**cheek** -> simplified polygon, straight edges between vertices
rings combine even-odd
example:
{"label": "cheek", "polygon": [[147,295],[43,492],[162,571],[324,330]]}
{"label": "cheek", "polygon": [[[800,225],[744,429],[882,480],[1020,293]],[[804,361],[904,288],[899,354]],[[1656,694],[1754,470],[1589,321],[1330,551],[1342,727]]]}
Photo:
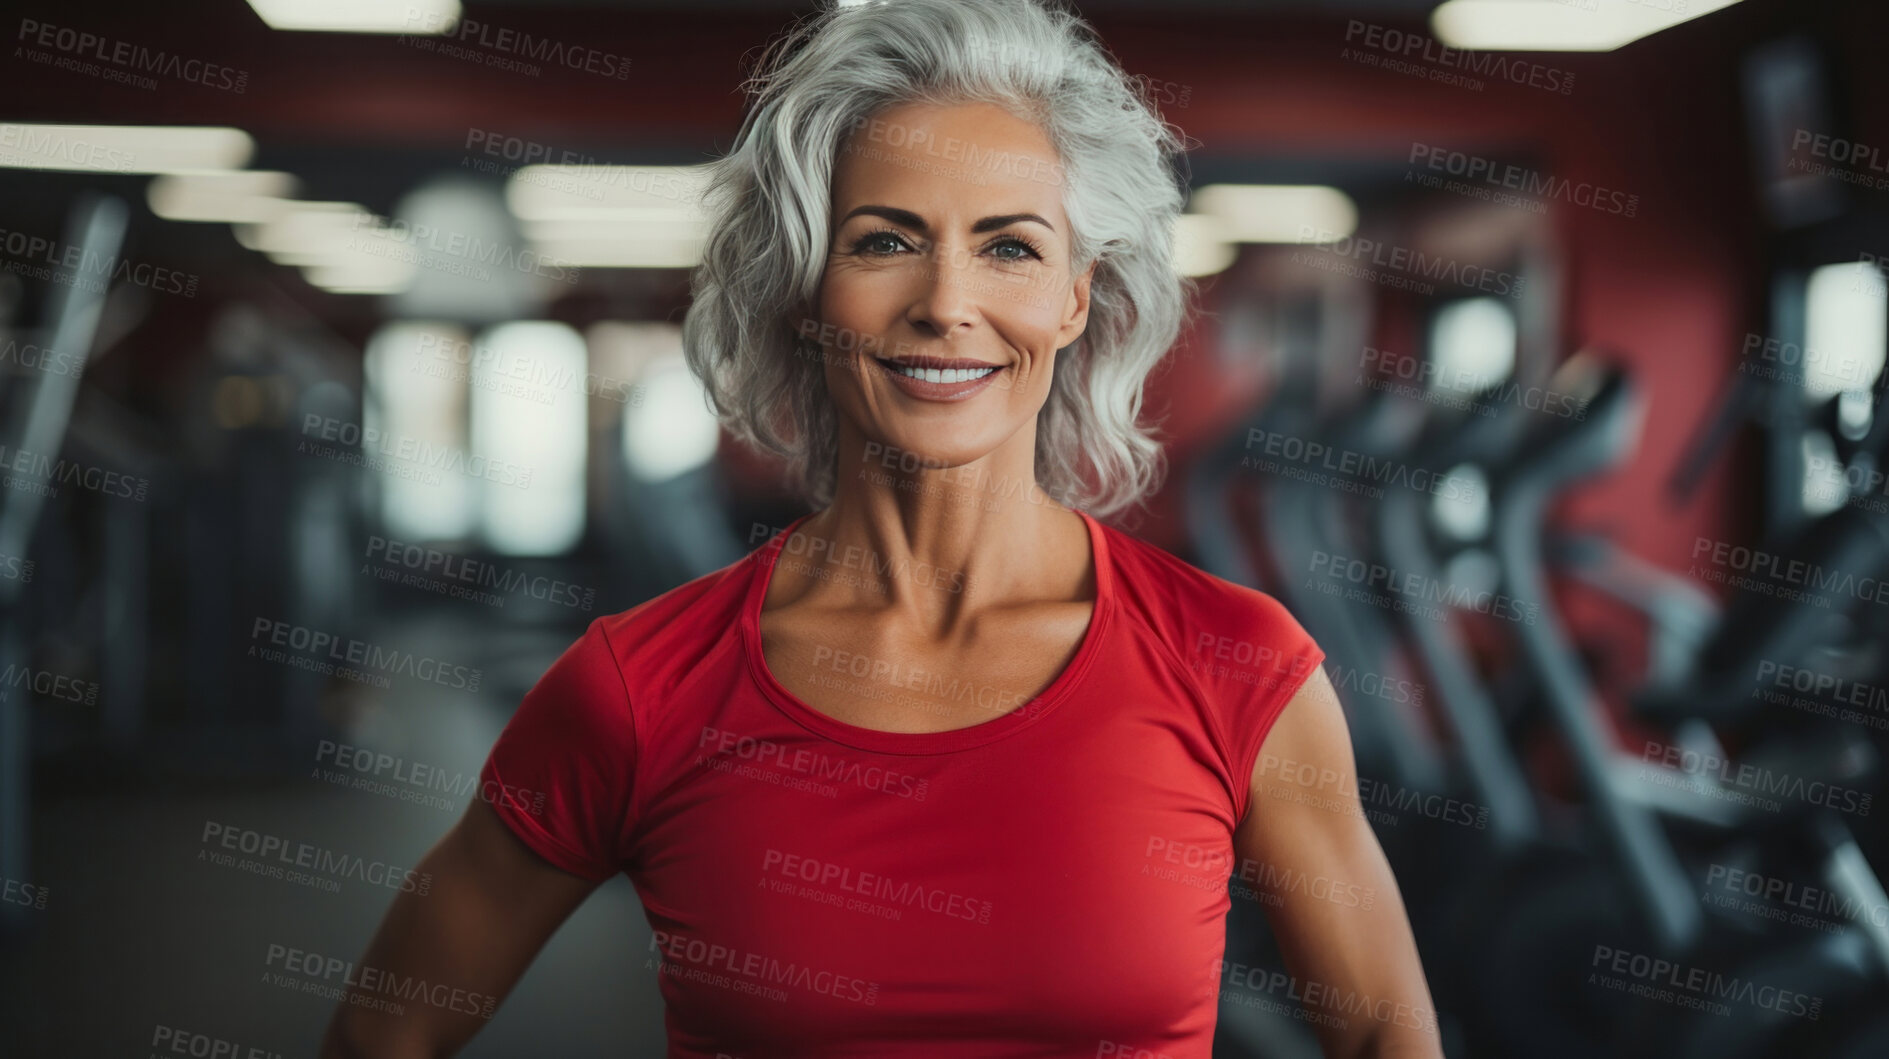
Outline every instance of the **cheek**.
{"label": "cheek", "polygon": [[817,303],[819,316],[823,324],[832,329],[844,328],[855,336],[863,335],[875,340],[880,339],[896,301],[890,296],[884,277],[861,274],[829,274],[823,282]]}
{"label": "cheek", "polygon": [[992,301],[986,311],[986,318],[1007,343],[1028,355],[1029,359],[1045,366],[1057,349],[1056,341],[1062,318],[1059,305],[1053,304],[1053,298],[1038,290],[1020,288]]}

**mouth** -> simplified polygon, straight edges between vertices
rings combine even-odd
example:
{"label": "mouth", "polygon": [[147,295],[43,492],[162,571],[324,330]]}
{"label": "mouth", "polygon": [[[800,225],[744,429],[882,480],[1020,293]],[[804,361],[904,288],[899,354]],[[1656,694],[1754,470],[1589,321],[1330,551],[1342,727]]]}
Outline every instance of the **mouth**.
{"label": "mouth", "polygon": [[953,401],[965,399],[983,389],[1003,370],[1003,366],[965,359],[922,357],[872,358],[899,390],[917,399],[937,401]]}
{"label": "mouth", "polygon": [[1002,367],[973,360],[926,357],[908,357],[904,358],[874,358],[890,372],[925,382],[952,384],[978,380],[998,371]]}

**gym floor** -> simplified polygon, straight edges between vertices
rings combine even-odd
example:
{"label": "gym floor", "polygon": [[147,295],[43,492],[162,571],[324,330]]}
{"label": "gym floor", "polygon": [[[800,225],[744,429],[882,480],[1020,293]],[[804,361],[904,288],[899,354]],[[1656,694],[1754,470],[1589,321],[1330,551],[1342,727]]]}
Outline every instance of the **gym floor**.
{"label": "gym floor", "polygon": [[[394,891],[350,880],[332,894],[198,860],[206,823],[245,828],[400,867],[412,866],[459,814],[331,784],[315,777],[312,745],[300,774],[207,790],[199,784],[161,783],[102,793],[48,794],[36,805],[33,858],[38,877],[60,880],[33,930],[15,946],[0,948],[0,1018],[20,1056],[144,1056],[162,1027],[202,1034],[285,1059],[314,1055],[334,1001],[277,987],[265,980],[267,948],[275,944],[357,961]],[[644,969],[650,933],[627,877],[606,882],[563,926],[491,1022],[462,1053],[467,1057],[658,1055],[664,1050],[662,1003],[653,970]],[[520,634],[442,615],[410,641],[415,650],[503,661],[487,670],[490,694],[471,695],[413,680],[386,690],[368,689],[353,730],[377,746],[399,746],[402,757],[464,774],[475,771],[516,701],[509,689],[529,685],[576,634]],[[125,875],[143,876],[149,885],[124,886]]]}

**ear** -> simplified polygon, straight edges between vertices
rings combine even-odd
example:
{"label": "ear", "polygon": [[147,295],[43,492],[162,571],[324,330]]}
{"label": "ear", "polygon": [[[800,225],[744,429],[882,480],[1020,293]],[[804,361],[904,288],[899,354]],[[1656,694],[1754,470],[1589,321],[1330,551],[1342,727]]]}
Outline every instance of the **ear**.
{"label": "ear", "polygon": [[1057,337],[1055,348],[1065,348],[1084,332],[1086,326],[1090,302],[1090,290],[1094,272],[1099,262],[1097,257],[1076,278],[1065,304],[1065,316]]}

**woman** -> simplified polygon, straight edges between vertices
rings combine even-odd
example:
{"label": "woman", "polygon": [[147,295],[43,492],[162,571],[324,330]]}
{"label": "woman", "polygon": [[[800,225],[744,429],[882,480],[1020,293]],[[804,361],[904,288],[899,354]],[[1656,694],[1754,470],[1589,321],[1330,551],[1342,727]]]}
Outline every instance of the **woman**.
{"label": "woman", "polygon": [[[1271,596],[1214,578],[1095,520],[1143,498],[1160,475],[1159,447],[1136,423],[1143,380],[1177,337],[1187,287],[1170,266],[1178,141],[1074,17],[1022,0],[896,0],[827,11],[766,55],[752,111],[711,187],[713,227],[684,331],[690,358],[730,430],[784,456],[816,508],[742,561],[591,626],[527,695],[484,767],[492,804],[478,802],[420,865],[437,883],[425,900],[398,896],[362,967],[502,998],[551,933],[602,880],[628,871],[649,916],[672,1056],[1210,1056],[1218,1003],[1305,1005],[1329,1055],[1439,1055],[1431,1002],[1393,877],[1358,807],[1349,738],[1317,646]],[[475,1033],[490,1007],[408,1003],[400,1016],[350,1002],[337,1012],[325,1055],[450,1055]],[[1290,972],[1223,962],[1229,886],[1264,900]]]}

